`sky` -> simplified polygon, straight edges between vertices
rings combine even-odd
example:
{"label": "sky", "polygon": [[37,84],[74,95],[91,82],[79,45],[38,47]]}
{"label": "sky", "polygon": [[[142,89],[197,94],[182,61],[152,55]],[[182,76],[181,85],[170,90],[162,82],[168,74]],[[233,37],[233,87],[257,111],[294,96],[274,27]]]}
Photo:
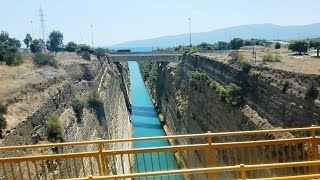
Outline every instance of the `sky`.
{"label": "sky", "polygon": [[91,37],[91,31],[93,34],[94,46],[102,46],[111,45],[132,40],[145,39],[164,36],[188,33],[189,23],[189,18],[191,18],[191,32],[203,32],[233,26],[249,24],[257,24],[270,23],[280,25],[302,25],[320,22],[320,15],[319,10],[320,4],[320,0],[207,0],[27,0],[0,0],[0,31],[7,31],[10,35],[22,41],[28,32],[36,38],[42,37],[39,12],[40,6],[43,8],[45,17],[45,32],[47,36],[53,30],[60,30],[64,35],[64,43],[71,41],[78,43],[92,44]]}

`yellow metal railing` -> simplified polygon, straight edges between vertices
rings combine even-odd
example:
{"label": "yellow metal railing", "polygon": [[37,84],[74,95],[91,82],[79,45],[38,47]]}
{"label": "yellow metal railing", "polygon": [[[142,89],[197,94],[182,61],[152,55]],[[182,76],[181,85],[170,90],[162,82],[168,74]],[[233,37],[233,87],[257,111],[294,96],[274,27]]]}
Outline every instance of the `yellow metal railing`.
{"label": "yellow metal railing", "polygon": [[[140,178],[144,179],[148,178],[173,179],[255,179],[264,178],[279,179],[284,178],[307,179],[319,177],[319,169],[320,165],[318,147],[320,138],[316,136],[320,128],[313,126],[306,128],[281,129],[254,131],[211,133],[170,136],[109,140],[103,140],[61,143],[0,147],[0,178],[7,179],[120,179]],[[168,140],[176,145],[161,147],[140,148],[134,149],[128,148],[128,144],[135,143],[154,142]],[[124,147],[120,149],[112,149],[112,147]]]}

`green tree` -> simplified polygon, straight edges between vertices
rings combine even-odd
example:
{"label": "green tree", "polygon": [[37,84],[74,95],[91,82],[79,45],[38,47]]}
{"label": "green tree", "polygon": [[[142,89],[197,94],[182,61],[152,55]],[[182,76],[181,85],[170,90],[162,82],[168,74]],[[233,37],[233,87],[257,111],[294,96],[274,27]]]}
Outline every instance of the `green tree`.
{"label": "green tree", "polygon": [[276,42],[275,45],[275,49],[280,49],[281,48],[281,44],[278,42]]}
{"label": "green tree", "polygon": [[31,52],[36,53],[41,51],[43,47],[42,42],[44,42],[38,39],[34,39],[30,45]]}
{"label": "green tree", "polygon": [[225,50],[229,49],[230,46],[229,43],[220,41],[218,41],[217,45],[217,49],[220,50]]}
{"label": "green tree", "polygon": [[317,57],[319,57],[320,43],[320,39],[313,39],[315,40],[311,40],[310,43],[310,47],[315,48],[317,51]]}
{"label": "green tree", "polygon": [[52,31],[49,35],[49,40],[47,42],[47,47],[49,51],[53,51],[57,52],[62,50],[63,48],[63,33],[62,33],[59,31],[53,30],[55,31]]}
{"label": "green tree", "polygon": [[71,41],[69,42],[68,42],[65,48],[66,51],[69,52],[75,52],[77,47],[77,44]]}
{"label": "green tree", "polygon": [[299,40],[301,41],[294,41],[290,42],[289,46],[288,48],[293,51],[296,52],[297,52],[301,55],[302,53],[306,53],[308,51],[309,47],[308,42],[303,40]]}
{"label": "green tree", "polygon": [[20,54],[17,53],[18,49],[21,45],[20,41],[14,38],[10,38],[8,33],[3,31],[0,34],[0,61],[5,61],[7,65],[17,65],[21,63],[21,58]]}
{"label": "green tree", "polygon": [[29,48],[30,45],[32,41],[32,38],[30,34],[28,32],[26,35],[26,38],[23,40],[27,48]]}
{"label": "green tree", "polygon": [[76,53],[82,57],[84,59],[89,61],[90,59],[90,54],[93,54],[94,52],[94,50],[89,46],[85,44],[79,44],[76,49]]}
{"label": "green tree", "polygon": [[103,48],[96,48],[95,50],[95,54],[98,59],[101,60],[101,58],[105,57],[106,55],[106,50]]}
{"label": "green tree", "polygon": [[230,41],[231,49],[239,49],[244,45],[244,41],[240,38],[234,38],[234,39]]}

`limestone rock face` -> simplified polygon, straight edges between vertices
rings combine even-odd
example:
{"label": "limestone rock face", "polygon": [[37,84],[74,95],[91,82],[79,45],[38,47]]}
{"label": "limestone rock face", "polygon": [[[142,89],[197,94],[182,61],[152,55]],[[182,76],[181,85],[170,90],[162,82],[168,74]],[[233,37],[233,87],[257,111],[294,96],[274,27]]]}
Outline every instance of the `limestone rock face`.
{"label": "limestone rock face", "polygon": [[[280,128],[301,127],[308,127],[314,124],[318,124],[320,120],[319,117],[320,109],[317,104],[318,99],[312,102],[305,99],[305,92],[310,82],[319,83],[320,77],[315,75],[300,74],[267,68],[261,68],[261,77],[256,77],[241,71],[241,69],[231,64],[227,64],[205,57],[198,55],[184,55],[183,60],[179,63],[144,63],[141,67],[144,79],[156,105],[162,114],[169,133],[174,134],[201,133],[209,131],[214,132],[268,129]],[[243,93],[244,103],[239,106],[232,106],[222,101],[220,95],[216,93],[208,83],[192,78],[191,71],[198,71],[206,73],[209,77],[217,83],[222,86],[233,83],[241,87]],[[269,138],[279,138],[292,137],[292,134],[271,134]],[[285,90],[283,85],[288,82]],[[176,143],[188,143],[182,141]],[[202,141],[200,140],[193,140],[196,142]],[[221,139],[217,141],[222,141],[225,139]]]}
{"label": "limestone rock face", "polygon": [[[54,112],[60,116],[59,120],[63,127],[63,141],[74,141],[95,140],[99,138],[105,139],[118,138],[127,138],[131,137],[131,125],[129,119],[129,112],[126,106],[124,96],[130,96],[128,92],[125,94],[120,89],[121,83],[125,82],[125,87],[129,82],[127,77],[124,81],[120,81],[118,74],[123,72],[128,78],[128,71],[120,72],[115,65],[109,62],[108,59],[100,60],[92,56],[90,61],[85,60],[73,53],[57,53],[55,56],[59,63],[59,68],[55,69],[51,67],[38,68],[34,67],[22,77],[16,79],[22,82],[16,87],[10,86],[5,93],[0,102],[8,107],[8,112],[5,116],[9,125],[2,133],[2,137],[0,140],[0,146],[34,144],[47,142],[46,123],[46,114]],[[72,100],[76,98],[86,102],[88,93],[92,91],[97,91],[103,103],[103,107],[99,112],[86,104],[83,110],[81,121],[78,121],[74,111],[70,104]],[[64,149],[65,152],[87,151],[91,150],[90,147],[81,147],[78,149]],[[105,148],[128,148],[132,145],[128,143]],[[126,62],[121,65],[127,68]],[[2,157],[7,154],[1,154]]]}

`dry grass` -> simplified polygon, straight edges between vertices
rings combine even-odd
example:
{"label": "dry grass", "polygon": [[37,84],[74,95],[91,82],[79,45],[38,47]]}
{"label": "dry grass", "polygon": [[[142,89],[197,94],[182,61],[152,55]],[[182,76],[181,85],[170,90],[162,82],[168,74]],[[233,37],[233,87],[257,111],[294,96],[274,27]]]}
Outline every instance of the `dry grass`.
{"label": "dry grass", "polygon": [[[315,52],[312,50],[309,51],[309,55],[303,55],[301,56],[297,55],[293,55],[288,49],[283,47],[280,49],[275,49],[274,47],[270,47],[266,48],[267,47],[256,46],[255,48],[257,56],[256,63],[252,55],[253,49],[252,47],[245,47],[239,50],[244,56],[251,60],[254,65],[264,66],[276,69],[293,72],[307,74],[320,74],[320,58],[315,58]],[[230,58],[228,55],[230,52],[226,52],[213,53],[209,53],[201,54],[206,56],[222,62],[227,63]],[[262,59],[264,55],[268,53],[275,53],[279,54],[281,58],[281,62],[273,62],[263,63]]]}

